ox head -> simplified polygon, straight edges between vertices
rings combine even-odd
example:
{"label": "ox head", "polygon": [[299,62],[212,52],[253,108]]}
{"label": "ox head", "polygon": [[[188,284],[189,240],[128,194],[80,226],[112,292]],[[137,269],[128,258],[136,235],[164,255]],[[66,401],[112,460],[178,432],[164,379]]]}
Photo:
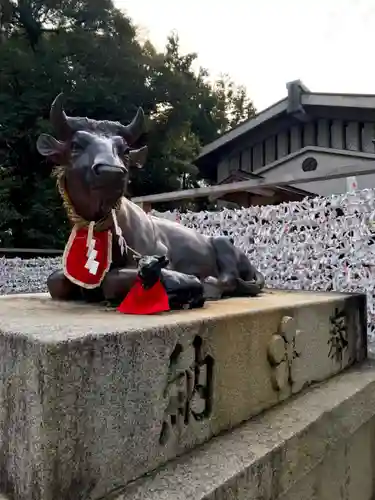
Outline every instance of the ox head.
{"label": "ox head", "polygon": [[57,138],[42,133],[37,141],[37,148],[40,154],[50,158],[54,163],[64,166],[62,173],[64,188],[74,209],[77,214],[87,220],[98,220],[106,216],[124,194],[128,180],[130,167],[142,168],[147,155],[147,146],[140,149],[132,149],[131,147],[144,131],[144,116],[143,111],[140,107],[132,122],[128,125],[123,125],[118,122],[100,121],[79,117],[70,117],[65,114],[62,101],[64,95],[60,94],[52,104],[50,112],[50,119]]}

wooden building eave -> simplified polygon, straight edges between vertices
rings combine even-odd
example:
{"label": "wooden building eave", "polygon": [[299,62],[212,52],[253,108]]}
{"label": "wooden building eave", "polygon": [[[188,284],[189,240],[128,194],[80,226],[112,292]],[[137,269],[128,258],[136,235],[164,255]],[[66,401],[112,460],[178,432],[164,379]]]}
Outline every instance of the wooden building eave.
{"label": "wooden building eave", "polygon": [[375,95],[363,94],[314,93],[308,90],[300,80],[287,83],[288,96],[262,111],[254,117],[242,123],[228,132],[222,135],[214,141],[203,147],[195,162],[198,167],[206,163],[220,154],[221,150],[229,147],[232,143],[236,142],[245,135],[253,132],[257,129],[284,115],[300,121],[308,120],[315,116],[328,116],[333,119],[340,116],[344,113],[348,119],[354,119],[357,117],[364,121],[375,121]]}

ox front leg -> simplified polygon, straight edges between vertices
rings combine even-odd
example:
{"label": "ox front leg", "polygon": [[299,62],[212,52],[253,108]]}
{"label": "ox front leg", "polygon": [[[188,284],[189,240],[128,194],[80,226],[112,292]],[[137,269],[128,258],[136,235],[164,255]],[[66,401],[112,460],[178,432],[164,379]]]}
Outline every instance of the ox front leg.
{"label": "ox front leg", "polygon": [[104,299],[112,303],[120,303],[125,297],[132,287],[136,279],[138,273],[138,269],[132,269],[121,268],[117,269],[114,269],[108,272],[102,283],[101,287],[104,295]]}
{"label": "ox front leg", "polygon": [[47,287],[52,299],[59,300],[78,300],[82,298],[80,287],[79,287],[66,278],[62,270],[57,270],[48,277],[47,282]]}

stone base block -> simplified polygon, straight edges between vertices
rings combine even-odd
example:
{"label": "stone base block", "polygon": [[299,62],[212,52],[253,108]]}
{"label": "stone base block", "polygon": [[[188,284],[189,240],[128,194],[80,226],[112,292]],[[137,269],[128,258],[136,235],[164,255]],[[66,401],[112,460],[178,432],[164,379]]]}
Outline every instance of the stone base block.
{"label": "stone base block", "polygon": [[364,296],[329,293],[268,292],[254,299],[231,299],[209,304],[201,310],[176,312],[155,316],[127,316],[92,305],[54,302],[44,295],[0,297],[0,491],[7,493],[14,500],[69,500],[78,494],[83,498],[98,498],[185,452],[288,398],[314,382],[325,380],[366,357],[366,305]]}
{"label": "stone base block", "polygon": [[137,481],[116,496],[116,500],[248,500],[253,499],[276,500],[372,500],[375,496],[375,364],[372,362],[340,375],[255,418],[241,427],[211,441],[200,448],[169,464],[153,475]]}

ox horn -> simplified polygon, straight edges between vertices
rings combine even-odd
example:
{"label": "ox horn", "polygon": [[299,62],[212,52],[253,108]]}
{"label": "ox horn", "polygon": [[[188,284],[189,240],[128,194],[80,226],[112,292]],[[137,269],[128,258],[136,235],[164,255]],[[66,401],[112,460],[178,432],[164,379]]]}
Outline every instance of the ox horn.
{"label": "ox horn", "polygon": [[134,118],[131,123],[126,126],[123,126],[121,131],[125,138],[131,142],[129,143],[133,143],[143,134],[145,127],[145,120],[144,113],[142,108],[138,108],[137,114]]}
{"label": "ox horn", "polygon": [[51,105],[50,114],[50,121],[53,127],[58,139],[62,140],[66,140],[70,138],[72,134],[72,132],[68,122],[68,118],[65,113],[63,106],[63,93],[60,93],[55,99]]}

